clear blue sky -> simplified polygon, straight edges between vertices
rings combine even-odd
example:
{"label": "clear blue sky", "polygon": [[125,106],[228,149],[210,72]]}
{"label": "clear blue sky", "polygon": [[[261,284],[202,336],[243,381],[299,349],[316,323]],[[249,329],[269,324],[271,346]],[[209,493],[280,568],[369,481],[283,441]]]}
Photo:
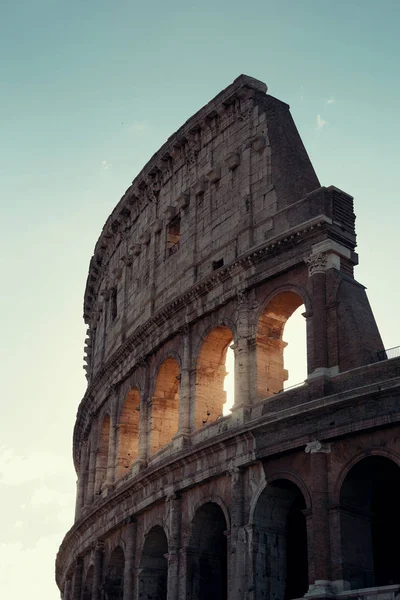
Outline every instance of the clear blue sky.
{"label": "clear blue sky", "polygon": [[71,458],[71,435],[76,408],[85,388],[82,365],[84,327],[81,319],[83,293],[90,256],[104,220],[139,170],[172,132],[242,72],[267,82],[270,93],[288,103],[322,184],[334,184],[355,196],[360,259],[356,277],[365,284],[387,347],[400,344],[398,309],[399,206],[397,176],[400,167],[398,107],[400,103],[399,42],[400,2],[396,0],[290,0],[137,2],[121,0],[2,0],[0,4],[0,106],[1,134],[0,161],[2,314],[1,363],[2,373],[0,459],[0,596],[49,600],[59,597],[52,579],[54,554],[62,535],[71,524],[74,480]]}

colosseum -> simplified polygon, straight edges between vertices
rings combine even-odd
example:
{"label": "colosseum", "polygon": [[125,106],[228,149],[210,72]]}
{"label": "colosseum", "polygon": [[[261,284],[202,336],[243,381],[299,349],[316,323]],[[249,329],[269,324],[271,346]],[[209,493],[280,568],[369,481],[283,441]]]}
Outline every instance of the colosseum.
{"label": "colosseum", "polygon": [[[268,94],[265,83],[242,74],[174,133],[138,174],[104,225],[90,263],[84,302],[84,319],[88,326],[84,362],[89,386],[78,409],[73,438],[73,455],[78,478],[75,522],[64,538],[56,559],[56,578],[63,600],[290,600],[303,597],[366,600],[394,600],[400,598],[400,359],[385,350],[363,286],[354,279],[353,270],[357,262],[353,197],[333,186],[321,187],[292,119],[288,105]],[[298,308],[302,311],[307,365],[305,379],[300,385],[286,387],[284,326]],[[226,356],[233,356],[234,401],[227,409]]]}

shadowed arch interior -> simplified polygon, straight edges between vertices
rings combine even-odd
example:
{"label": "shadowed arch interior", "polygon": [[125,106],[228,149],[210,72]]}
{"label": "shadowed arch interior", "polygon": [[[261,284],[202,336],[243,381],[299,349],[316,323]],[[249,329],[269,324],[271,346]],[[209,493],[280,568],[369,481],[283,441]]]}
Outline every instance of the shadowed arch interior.
{"label": "shadowed arch interior", "polygon": [[102,424],[99,440],[96,461],[95,493],[99,494],[106,479],[108,458],[110,427],[110,416],[105,414]]}
{"label": "shadowed arch interior", "polygon": [[112,553],[108,562],[105,574],[104,588],[105,594],[105,600],[123,600],[124,576],[124,572],[125,560],[124,553],[121,547],[119,545]]}
{"label": "shadowed arch interior", "polygon": [[343,567],[343,579],[349,582],[352,589],[395,584],[400,584],[400,575],[398,546],[400,537],[400,515],[399,511],[400,493],[400,467],[387,457],[371,456],[361,460],[350,469],[343,482],[340,495],[340,520]]}
{"label": "shadowed arch interior", "polygon": [[168,563],[166,556],[168,552],[168,542],[164,531],[161,526],[154,526],[150,531],[146,537],[140,562],[139,589],[139,598],[145,600],[152,598],[159,600],[167,600]]}
{"label": "shadowed arch interior", "polygon": [[196,430],[204,425],[214,421],[223,414],[223,406],[226,401],[226,392],[224,389],[224,380],[227,373],[226,368],[226,358],[228,347],[233,341],[232,333],[228,327],[222,326],[218,326],[209,333],[203,342],[198,357],[196,367],[196,400],[195,423]]}
{"label": "shadowed arch interior", "polygon": [[187,598],[191,600],[227,600],[227,542],[225,532],[227,528],[226,520],[223,511],[216,503],[208,502],[201,507],[196,513],[192,523],[192,530],[188,552],[187,583]]}
{"label": "shadowed arch interior", "polygon": [[265,307],[259,319],[257,329],[257,393],[260,398],[264,398],[270,396],[283,390],[284,386],[284,382],[288,379],[288,373],[284,366],[284,348],[288,345],[283,339],[284,329],[287,321],[291,316],[303,303],[302,298],[294,292],[290,291],[283,291],[272,298]]}
{"label": "shadowed arch interior", "polygon": [[179,406],[179,367],[178,363],[174,358],[170,357],[164,361],[160,367],[158,372],[152,399],[150,453],[152,454],[156,452],[171,441],[172,437],[178,432]]}
{"label": "shadowed arch interior", "polygon": [[253,557],[254,578],[256,589],[255,600],[263,600],[267,598],[273,598],[277,600],[289,600],[304,596],[308,589],[308,561],[306,521],[303,512],[306,507],[304,498],[299,488],[293,483],[287,480],[280,479],[267,486],[259,497],[254,514],[254,543],[255,552]]}
{"label": "shadowed arch interior", "polygon": [[128,393],[125,399],[122,410],[118,426],[118,450],[117,477],[119,478],[123,476],[127,473],[138,453],[140,411],[140,397],[138,389],[131,389]]}

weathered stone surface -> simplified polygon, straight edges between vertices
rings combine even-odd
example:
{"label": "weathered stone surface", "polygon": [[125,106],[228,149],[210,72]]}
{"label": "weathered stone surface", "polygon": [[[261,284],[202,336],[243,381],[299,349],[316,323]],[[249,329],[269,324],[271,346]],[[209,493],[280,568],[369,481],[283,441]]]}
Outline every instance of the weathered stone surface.
{"label": "weathered stone surface", "polygon": [[[356,263],[353,198],[335,187],[321,188],[286,105],[268,94],[264,83],[242,75],[184,124],[149,161],[110,216],[97,243],[91,263],[85,295],[84,316],[88,326],[85,357],[88,389],[79,407],[74,434],[74,460],[78,475],[76,522],[63,541],[57,558],[56,578],[65,600],[158,598],[168,600],[297,598],[307,596],[394,600],[400,595],[398,571],[389,551],[400,535],[398,511],[400,450],[400,359],[377,362],[382,343],[363,286],[354,280],[353,268]],[[284,391],[283,333],[287,318],[304,303],[307,326],[307,379],[303,386]],[[223,416],[225,357],[229,344],[235,353],[235,403],[230,416]],[[392,495],[396,500],[383,505],[381,498]]]}

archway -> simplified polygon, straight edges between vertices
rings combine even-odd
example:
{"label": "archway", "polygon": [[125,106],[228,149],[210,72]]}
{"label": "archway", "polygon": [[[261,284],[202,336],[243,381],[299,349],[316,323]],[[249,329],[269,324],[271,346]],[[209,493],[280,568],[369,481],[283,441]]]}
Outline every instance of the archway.
{"label": "archway", "polygon": [[159,369],[156,381],[152,400],[151,423],[151,446],[150,453],[153,454],[171,441],[172,437],[178,432],[179,404],[179,366],[176,360],[170,357],[163,362]]}
{"label": "archway", "polygon": [[123,549],[118,546],[112,553],[108,562],[105,573],[104,590],[105,600],[123,600],[124,574],[125,559]]}
{"label": "archway", "polygon": [[227,541],[225,533],[227,526],[223,511],[216,503],[208,502],[201,507],[196,513],[192,523],[192,530],[188,552],[187,581],[187,600],[227,600]]}
{"label": "archway", "polygon": [[[289,375],[284,363],[284,351],[288,343],[282,339],[287,322],[297,309],[304,310],[302,297],[292,291],[283,291],[272,298],[265,307],[259,319],[257,330],[257,393],[261,399],[283,391]],[[293,336],[293,346],[296,347],[297,364],[300,363],[300,356],[303,355],[302,366],[298,376],[305,379],[307,375],[306,340],[305,323],[299,323]],[[292,380],[293,385],[298,382]]]}
{"label": "archway", "polygon": [[227,393],[224,387],[224,381],[227,374],[226,365],[226,361],[228,348],[233,340],[232,334],[228,327],[224,326],[218,326],[209,333],[203,342],[198,357],[196,367],[196,401],[195,424],[197,430],[207,423],[211,423],[223,414],[227,397]]}
{"label": "archway", "polygon": [[152,599],[156,600],[167,600],[168,563],[166,556],[168,552],[168,542],[164,530],[159,526],[154,526],[150,531],[146,537],[140,562],[139,587],[139,599],[144,600]]}
{"label": "archway", "polygon": [[342,485],[340,497],[341,548],[342,552],[343,579],[349,582],[352,589],[400,583],[400,575],[398,547],[400,536],[400,514],[399,510],[400,492],[400,468],[390,459],[380,456],[370,456],[357,462],[347,474]]}
{"label": "archway", "polygon": [[106,479],[108,458],[110,427],[110,417],[107,413],[103,420],[99,440],[96,461],[95,491],[96,494],[101,493],[101,488]]}
{"label": "archway", "polygon": [[82,600],[91,600],[92,598],[93,579],[94,569],[93,565],[91,566],[90,566],[86,574],[84,588],[83,586]]}
{"label": "archway", "polygon": [[117,471],[117,479],[123,476],[127,473],[138,453],[140,409],[140,397],[138,389],[133,389],[128,392],[123,405],[118,426],[118,448]]}
{"label": "archway", "polygon": [[276,600],[289,600],[304,596],[308,589],[308,561],[306,520],[303,512],[306,507],[304,498],[299,488],[293,483],[287,480],[280,479],[267,486],[260,496],[254,512],[253,561],[255,593],[255,600],[263,600],[270,597]]}

